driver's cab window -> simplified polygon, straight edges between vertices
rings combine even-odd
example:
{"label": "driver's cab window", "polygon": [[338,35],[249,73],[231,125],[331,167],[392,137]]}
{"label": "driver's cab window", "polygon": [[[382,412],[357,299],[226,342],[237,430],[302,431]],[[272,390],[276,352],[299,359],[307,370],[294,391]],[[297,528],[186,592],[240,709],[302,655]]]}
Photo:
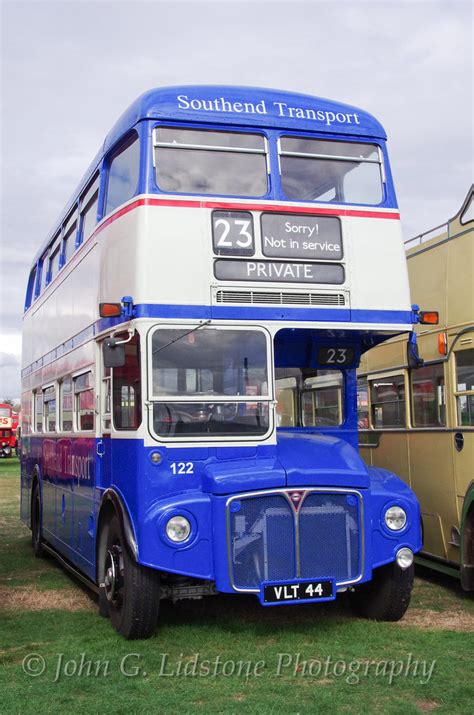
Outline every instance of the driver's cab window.
{"label": "driver's cab window", "polygon": [[297,426],[297,412],[296,378],[292,377],[283,377],[278,380],[278,371],[277,369],[276,390],[276,398],[277,402],[276,411],[276,415],[277,427],[292,427]]}
{"label": "driver's cab window", "polygon": [[[113,411],[113,422],[116,430],[136,430],[141,422],[141,382],[140,359],[140,339],[137,333],[130,342],[124,344],[125,354],[125,363],[123,367],[113,367],[112,391]],[[116,335],[117,340],[127,340],[127,335]]]}

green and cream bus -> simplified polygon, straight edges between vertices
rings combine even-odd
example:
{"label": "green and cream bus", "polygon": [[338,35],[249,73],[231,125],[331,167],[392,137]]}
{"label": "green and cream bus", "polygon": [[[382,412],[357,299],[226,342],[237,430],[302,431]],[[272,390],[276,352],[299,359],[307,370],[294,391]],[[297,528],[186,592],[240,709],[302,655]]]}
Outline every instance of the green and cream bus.
{"label": "green and cream bus", "polygon": [[376,347],[363,355],[358,374],[358,396],[360,451],[367,464],[387,468],[401,476],[417,494],[421,507],[424,541],[417,562],[460,577],[465,590],[474,590],[474,185],[470,190],[459,212],[446,223],[406,242],[407,255],[412,301],[425,309],[439,312],[439,325],[420,325],[416,327],[419,358],[424,362],[419,368],[413,346],[404,334]]}

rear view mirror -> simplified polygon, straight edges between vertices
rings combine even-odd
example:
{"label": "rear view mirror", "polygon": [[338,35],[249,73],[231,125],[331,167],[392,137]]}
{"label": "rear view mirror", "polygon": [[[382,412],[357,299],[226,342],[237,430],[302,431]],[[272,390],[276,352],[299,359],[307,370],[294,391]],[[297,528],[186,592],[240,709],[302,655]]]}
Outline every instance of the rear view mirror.
{"label": "rear view mirror", "polygon": [[108,368],[123,367],[125,364],[125,348],[124,344],[117,344],[117,341],[112,338],[107,338],[103,344],[103,355],[104,367]]}

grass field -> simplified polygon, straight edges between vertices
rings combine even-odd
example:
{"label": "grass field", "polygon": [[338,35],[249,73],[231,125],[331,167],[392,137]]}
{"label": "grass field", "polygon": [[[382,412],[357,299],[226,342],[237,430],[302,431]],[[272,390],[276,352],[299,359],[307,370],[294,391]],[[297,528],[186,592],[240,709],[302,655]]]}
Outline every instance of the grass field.
{"label": "grass field", "polygon": [[462,592],[456,581],[424,571],[417,574],[411,609],[399,624],[376,623],[354,618],[344,597],[329,605],[261,608],[255,598],[223,596],[162,606],[159,629],[150,641],[126,642],[115,634],[108,621],[99,617],[94,599],[52,561],[33,558],[29,532],[19,521],[19,469],[17,460],[0,460],[0,704],[0,713],[192,713],[377,713],[471,713],[474,696],[474,600]]}

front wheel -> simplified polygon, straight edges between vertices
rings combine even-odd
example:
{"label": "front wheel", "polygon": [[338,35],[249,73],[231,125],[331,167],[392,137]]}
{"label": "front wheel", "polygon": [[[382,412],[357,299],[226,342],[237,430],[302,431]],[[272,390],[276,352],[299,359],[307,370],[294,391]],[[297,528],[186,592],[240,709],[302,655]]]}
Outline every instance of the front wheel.
{"label": "front wheel", "polygon": [[159,572],[142,566],[135,561],[127,549],[118,518],[114,514],[106,526],[105,548],[102,557],[102,565],[103,583],[99,600],[101,615],[105,615],[108,606],[108,614],[115,629],[127,639],[146,639],[152,635],[156,626],[159,608],[160,590]]}
{"label": "front wheel", "polygon": [[361,616],[379,621],[397,621],[401,619],[407,610],[410,601],[414,578],[414,565],[404,571],[394,562],[374,570],[371,581],[357,588],[352,594],[352,601],[355,612]]}

